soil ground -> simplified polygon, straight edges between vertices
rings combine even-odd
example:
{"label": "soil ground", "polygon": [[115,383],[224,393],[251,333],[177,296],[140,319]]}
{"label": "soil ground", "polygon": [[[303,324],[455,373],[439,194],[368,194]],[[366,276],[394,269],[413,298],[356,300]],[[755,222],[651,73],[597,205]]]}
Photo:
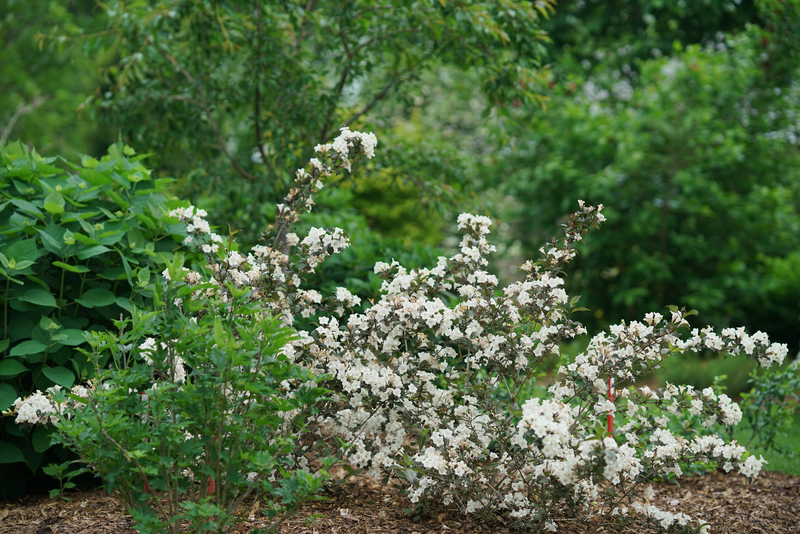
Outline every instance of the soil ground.
{"label": "soil ground", "polygon": [[[716,472],[702,476],[684,479],[680,486],[669,484],[656,484],[653,503],[663,509],[679,511],[710,524],[712,534],[778,533],[783,534],[800,533],[800,477],[794,477],[777,472],[763,472],[750,486],[741,475]],[[282,534],[452,534],[513,534],[513,529],[501,523],[487,524],[454,512],[441,514],[423,521],[415,521],[401,511],[408,505],[398,491],[368,479],[359,479],[345,485],[327,495],[329,500],[310,503],[303,507],[297,516],[283,524],[278,531]],[[133,522],[117,500],[100,491],[69,493],[70,501],[50,500],[45,496],[33,496],[18,500],[0,500],[0,534],[134,534]],[[246,534],[267,524],[256,501],[252,501],[242,508],[244,521],[232,529],[231,533]],[[650,528],[641,525],[634,527],[601,526],[595,532],[607,534],[650,533]],[[582,534],[589,531],[586,526],[563,522],[557,532],[564,534]],[[312,521],[306,519],[315,514],[322,516]]]}

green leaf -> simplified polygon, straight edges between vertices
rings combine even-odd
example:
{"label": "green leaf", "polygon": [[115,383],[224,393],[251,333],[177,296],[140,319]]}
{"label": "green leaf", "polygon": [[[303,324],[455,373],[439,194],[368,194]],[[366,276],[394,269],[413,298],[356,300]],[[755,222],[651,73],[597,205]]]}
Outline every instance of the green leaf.
{"label": "green leaf", "polygon": [[11,349],[10,354],[12,356],[25,356],[30,354],[34,354],[44,352],[48,346],[38,341],[30,340],[29,341],[25,341],[17,345]]}
{"label": "green leaf", "polygon": [[99,165],[101,163],[96,159],[87,155],[81,155],[81,164],[86,168],[91,169]]}
{"label": "green leaf", "polygon": [[49,291],[49,287],[44,281],[37,277],[33,275],[29,274],[25,274],[25,277],[30,281],[36,284]]}
{"label": "green leaf", "polygon": [[115,303],[116,297],[112,292],[107,289],[101,288],[97,288],[84,292],[79,299],[74,300],[86,308],[90,308],[106,306]]}
{"label": "green leaf", "polygon": [[127,236],[130,248],[132,249],[144,247],[145,239],[144,235],[140,229],[136,228],[130,228],[127,232]]}
{"label": "green leaf", "polygon": [[71,265],[58,261],[53,261],[52,265],[66,270],[71,272],[78,273],[88,272],[91,270],[87,267],[82,265]]}
{"label": "green leaf", "polygon": [[116,300],[116,304],[120,307],[131,313],[133,313],[133,304],[128,298],[122,297],[118,297]]}
{"label": "green leaf", "polygon": [[39,324],[39,328],[43,331],[48,331],[52,326],[55,331],[61,328],[61,325],[46,315],[42,315]]}
{"label": "green leaf", "polygon": [[11,384],[4,383],[0,383],[0,412],[4,411],[10,407],[14,402],[17,398],[17,392]]}
{"label": "green leaf", "polygon": [[14,243],[6,249],[5,254],[9,261],[13,258],[18,263],[25,261],[32,262],[36,262],[38,250],[36,246],[36,240],[32,238],[30,239],[22,240]]}
{"label": "green leaf", "polygon": [[12,359],[6,359],[1,361],[0,362],[0,376],[7,377],[13,377],[27,371],[28,369],[16,360]]}
{"label": "green leaf", "polygon": [[76,255],[78,259],[83,260],[105,253],[112,250],[102,245],[96,245],[80,250]]}
{"label": "green leaf", "polygon": [[86,246],[98,245],[99,243],[95,240],[91,238],[86,235],[79,233],[75,233],[74,238],[80,243]]}
{"label": "green leaf", "polygon": [[92,169],[84,169],[79,172],[79,177],[83,179],[87,182],[93,186],[97,186],[109,184],[113,181],[111,177],[104,173],[98,172]]}
{"label": "green leaf", "polygon": [[122,261],[123,265],[127,278],[130,284],[133,285],[132,278],[132,271],[128,260],[121,250],[115,248],[119,254]]}
{"label": "green leaf", "polygon": [[151,276],[150,271],[148,267],[145,267],[138,270],[137,277],[138,285],[141,287],[146,287],[150,280]]}
{"label": "green leaf", "polygon": [[64,213],[64,208],[65,202],[63,196],[57,191],[53,191],[45,197],[44,202],[44,208],[48,213],[55,214]]}
{"label": "green leaf", "polygon": [[122,240],[125,235],[124,231],[120,230],[111,231],[105,232],[97,237],[99,243],[103,245],[113,245],[117,243]]}
{"label": "green leaf", "polygon": [[54,428],[47,428],[43,426],[38,426],[34,431],[31,437],[31,442],[35,451],[40,453],[45,451],[51,447],[51,438],[54,432]]}
{"label": "green leaf", "polygon": [[10,339],[3,339],[5,340],[0,340],[0,352],[4,352],[6,350],[10,343]]}
{"label": "green leaf", "polygon": [[64,345],[72,346],[76,346],[86,342],[86,339],[83,331],[76,329],[67,329],[59,331],[59,336],[65,336],[59,338],[58,342]]}
{"label": "green leaf", "polygon": [[42,239],[42,243],[48,251],[58,255],[62,255],[63,250],[62,249],[64,245],[62,241],[63,233],[56,238],[45,230],[40,229],[39,232]]}
{"label": "green leaf", "polygon": [[124,200],[120,195],[110,189],[105,192],[118,206],[124,210],[126,210],[130,207],[130,203]]}
{"label": "green leaf", "polygon": [[6,441],[0,441],[0,464],[9,463],[25,462],[24,456],[19,448],[12,444]]}
{"label": "green leaf", "polygon": [[136,216],[137,220],[142,223],[149,228],[155,230],[157,226],[154,220],[146,215],[145,214],[137,213]]}
{"label": "green leaf", "polygon": [[39,174],[45,176],[50,176],[62,173],[63,171],[58,167],[41,163],[38,163],[35,168],[35,171]]}
{"label": "green leaf", "polygon": [[40,218],[44,218],[44,214],[38,209],[38,207],[30,202],[20,199],[16,198],[9,201],[16,206],[21,210],[30,214],[32,214]]}
{"label": "green leaf", "polygon": [[43,367],[42,372],[48,379],[65,388],[71,388],[75,380],[75,376],[71,371],[64,367],[59,366],[57,367]]}
{"label": "green leaf", "polygon": [[58,307],[55,299],[51,294],[44,290],[40,289],[28,289],[23,296],[19,297],[19,300],[23,302],[28,302],[39,306]]}
{"label": "green leaf", "polygon": [[27,218],[23,216],[18,212],[14,212],[9,219],[10,224],[11,223],[12,227],[16,227],[17,230],[27,228],[34,227],[36,223],[36,220],[32,218]]}

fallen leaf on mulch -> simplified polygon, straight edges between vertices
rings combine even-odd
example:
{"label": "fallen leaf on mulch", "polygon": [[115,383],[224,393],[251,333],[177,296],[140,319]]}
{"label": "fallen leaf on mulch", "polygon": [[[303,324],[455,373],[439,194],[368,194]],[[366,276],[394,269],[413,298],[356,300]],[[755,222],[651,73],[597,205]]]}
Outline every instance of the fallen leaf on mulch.
{"label": "fallen leaf on mulch", "polygon": [[[661,484],[654,486],[655,495],[651,502],[663,509],[683,512],[695,519],[710,523],[712,534],[799,534],[800,527],[800,478],[776,472],[762,472],[758,479],[749,485],[743,476],[717,472],[682,480],[681,485]],[[312,502],[303,506],[297,516],[280,526],[279,534],[422,534],[435,533],[458,534],[511,534],[513,530],[502,524],[488,524],[457,513],[445,513],[417,522],[402,513],[409,505],[397,490],[383,486],[371,479],[359,479],[326,493],[328,500]],[[117,500],[100,491],[70,493],[71,501],[50,500],[43,496],[33,496],[18,500],[0,500],[0,534],[135,534],[132,520]],[[255,500],[242,506],[244,521],[230,530],[233,534],[248,534],[252,529],[268,525]],[[607,534],[648,534],[656,530],[639,526],[622,528],[600,527],[596,532]],[[564,522],[559,525],[559,534],[583,534],[586,529],[582,526]]]}

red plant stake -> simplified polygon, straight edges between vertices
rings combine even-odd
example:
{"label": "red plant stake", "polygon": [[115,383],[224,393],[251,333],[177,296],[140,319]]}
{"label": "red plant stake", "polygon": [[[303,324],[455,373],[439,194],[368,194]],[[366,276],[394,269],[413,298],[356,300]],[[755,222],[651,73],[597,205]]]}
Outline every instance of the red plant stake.
{"label": "red plant stake", "polygon": [[[145,392],[141,392],[141,399],[144,403],[149,401],[149,397],[147,393]],[[146,479],[144,481],[144,485],[145,493],[150,494],[151,490],[149,485]],[[147,442],[149,442],[151,438],[147,438]]]}
{"label": "red plant stake", "polygon": [[[208,478],[208,495],[212,497],[215,493],[215,482],[211,475]],[[215,520],[215,516],[211,516],[211,520],[213,521]],[[217,437],[215,435],[214,439],[215,443],[217,441]],[[219,388],[217,388],[218,392]]]}
{"label": "red plant stake", "polygon": [[[613,436],[614,432],[614,417],[611,410],[609,411],[607,417],[607,428],[609,433]],[[613,391],[613,378],[608,378],[608,397],[609,401],[613,402],[614,398]]]}

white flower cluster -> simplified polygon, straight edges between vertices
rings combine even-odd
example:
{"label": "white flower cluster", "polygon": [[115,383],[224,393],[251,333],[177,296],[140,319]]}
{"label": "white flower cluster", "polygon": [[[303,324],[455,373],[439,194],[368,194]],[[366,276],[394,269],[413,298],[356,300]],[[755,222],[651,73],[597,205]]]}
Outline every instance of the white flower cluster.
{"label": "white flower cluster", "polygon": [[[369,160],[374,156],[374,150],[378,143],[377,138],[372,132],[366,133],[356,131],[352,131],[347,127],[343,127],[339,136],[330,144],[322,144],[315,146],[315,151],[322,154],[325,154],[332,150],[336,152],[344,168],[351,172],[351,163],[349,159],[351,150],[360,144],[361,149]],[[312,158],[311,163],[313,167],[322,170],[323,166],[318,160]]]}
{"label": "white flower cluster", "polygon": [[333,253],[338,253],[342,250],[350,245],[349,240],[341,229],[335,228],[330,232],[324,229],[316,228],[311,228],[308,235],[300,242],[303,247],[305,259],[311,272],[329,256]]}
{"label": "white flower cluster", "polygon": [[220,236],[212,232],[209,224],[205,219],[207,212],[201,209],[196,209],[192,206],[185,208],[177,208],[169,213],[169,217],[176,217],[182,222],[187,222],[186,230],[188,235],[184,241],[184,245],[196,245],[201,247],[202,251],[206,254],[216,253],[222,240]]}
{"label": "white flower cluster", "polygon": [[[310,159],[309,170],[297,169],[295,178],[296,186],[291,189],[282,203],[278,204],[276,223],[268,228],[264,236],[274,235],[273,243],[255,246],[246,256],[235,250],[220,250],[223,239],[210,231],[205,211],[191,207],[174,210],[169,214],[186,223],[188,236],[185,243],[198,248],[204,253],[213,276],[206,281],[217,288],[205,291],[208,296],[216,293],[224,302],[230,298],[226,286],[230,283],[237,287],[250,287],[252,300],[267,301],[273,312],[281,317],[286,324],[291,324],[296,313],[306,318],[318,312],[321,300],[312,293],[299,290],[302,276],[314,271],[318,265],[331,255],[340,252],[351,243],[340,228],[312,228],[302,240],[290,230],[304,212],[312,211],[313,197],[323,186],[322,180],[339,168],[350,169],[352,156],[363,153],[367,158],[373,158],[377,140],[374,134],[352,131],[345,127],[332,144],[318,145],[314,148],[320,157]],[[352,297],[340,300],[333,308],[342,316],[344,309],[359,305],[360,301]],[[193,285],[205,281],[200,274],[188,270],[184,281]],[[290,255],[292,246],[298,250],[295,256]]]}
{"label": "white flower cluster", "polygon": [[15,419],[15,423],[40,424],[54,423],[58,421],[59,408],[51,398],[41,393],[38,389],[34,394],[26,398],[17,398],[13,406],[14,410],[17,415]]}
{"label": "white flower cluster", "polygon": [[[30,424],[34,425],[56,423],[60,415],[66,415],[85,406],[82,402],[70,398],[60,403],[55,402],[52,397],[53,393],[62,390],[61,386],[57,385],[47,389],[44,394],[39,390],[27,397],[16,399],[10,411],[12,414],[16,414],[15,423],[20,424]],[[79,385],[71,387],[70,393],[85,399],[89,397],[89,388]]]}

